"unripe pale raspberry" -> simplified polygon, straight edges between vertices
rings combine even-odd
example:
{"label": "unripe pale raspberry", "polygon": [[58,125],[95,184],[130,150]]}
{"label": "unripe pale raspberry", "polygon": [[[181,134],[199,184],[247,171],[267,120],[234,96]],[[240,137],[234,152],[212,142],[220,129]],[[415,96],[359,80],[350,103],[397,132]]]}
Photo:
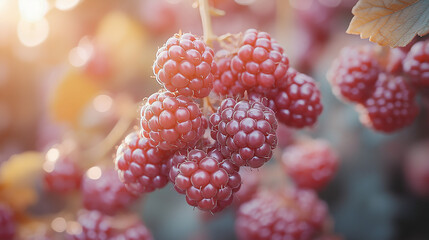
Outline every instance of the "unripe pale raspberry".
{"label": "unripe pale raspberry", "polygon": [[411,49],[407,56],[403,62],[403,67],[404,71],[409,75],[413,83],[418,86],[429,87],[429,40],[421,41],[414,44]]}
{"label": "unripe pale raspberry", "polygon": [[216,53],[215,58],[217,65],[217,71],[215,75],[215,79],[213,85],[213,90],[216,94],[220,96],[239,97],[244,96],[245,89],[242,84],[238,80],[238,76],[231,70],[231,66],[232,54],[225,50],[221,50]]}
{"label": "unripe pale raspberry", "polygon": [[324,187],[333,177],[338,167],[339,160],[337,154],[327,141],[319,140],[306,140],[289,146],[283,151],[282,160],[283,166],[286,172],[294,181],[297,187],[318,190]]}
{"label": "unripe pale raspberry", "polygon": [[47,190],[54,192],[60,193],[64,193],[79,189],[81,182],[83,173],[81,169],[74,162],[67,158],[61,158],[54,162],[51,162],[47,160],[44,165],[44,185]]}
{"label": "unripe pale raspberry", "polygon": [[411,124],[413,122],[419,111],[415,101],[415,91],[405,80],[402,76],[394,76],[383,73],[381,73],[377,81],[372,95],[366,100],[364,104],[359,106],[358,109],[361,113],[360,117],[362,122],[375,130],[383,132],[393,132]]}
{"label": "unripe pale raspberry", "polygon": [[377,79],[380,69],[379,64],[376,59],[374,47],[369,45],[366,45],[358,47],[347,47],[343,48],[338,57],[333,63],[327,74],[328,79],[332,85],[333,91],[337,96],[352,102],[362,103],[370,96],[373,87]]}
{"label": "unripe pale raspberry", "polygon": [[193,149],[188,152],[185,160],[177,165],[179,172],[174,180],[176,188],[180,190],[180,193],[186,194],[186,200],[189,205],[197,207],[201,210],[214,212],[219,211],[228,205],[232,202],[232,194],[240,189],[241,181],[240,176],[238,173],[238,167],[232,164],[228,159],[224,159],[221,153],[215,149],[208,154],[201,150]]}
{"label": "unripe pale raspberry", "polygon": [[176,34],[167,40],[163,47],[158,50],[153,68],[154,73],[158,82],[170,92],[177,92],[178,94],[190,97],[201,98],[208,96],[213,87],[213,81],[217,68],[214,59],[214,51],[204,43],[204,41],[189,33],[184,34]]}
{"label": "unripe pale raspberry", "polygon": [[238,239],[247,240],[289,239],[294,240],[312,240],[321,233],[327,221],[328,216],[327,207],[323,201],[319,200],[315,192],[308,190],[292,190],[294,191],[274,192],[262,192],[251,200],[241,205],[237,213],[235,227]]}
{"label": "unripe pale raspberry", "polygon": [[133,202],[137,199],[137,196],[131,193],[127,190],[125,186],[119,179],[117,172],[113,169],[104,169],[100,177],[96,179],[91,178],[88,175],[88,171],[84,176],[82,182],[82,191],[83,203],[85,208],[91,210],[98,210],[104,213],[109,214],[113,214],[129,206]]}
{"label": "unripe pale raspberry", "polygon": [[254,29],[248,29],[244,34],[241,46],[238,51],[237,55],[233,57],[231,64],[231,68],[234,73],[237,74],[239,82],[247,89],[250,89],[256,87],[261,87],[267,89],[271,89],[280,86],[280,82],[287,71],[289,67],[289,61],[282,48],[268,33],[258,31]]}
{"label": "unripe pale raspberry", "polygon": [[208,125],[207,119],[203,115],[197,104],[190,99],[184,96],[176,96],[175,94],[168,92],[158,92],[151,95],[141,109],[141,122],[140,120],[142,135],[150,140],[151,145],[162,150],[175,150],[188,147],[192,147],[202,136]]}
{"label": "unripe pale raspberry", "polygon": [[231,157],[231,161],[238,166],[249,166],[253,168],[261,167],[264,163],[271,159],[272,155],[272,150],[276,147],[277,143],[276,131],[277,127],[277,120],[273,111],[259,102],[247,101],[243,100],[238,102],[231,98],[227,98],[221,104],[216,113],[213,113],[210,118],[211,135],[213,139],[217,140],[223,156],[227,158]]}
{"label": "unripe pale raspberry", "polygon": [[124,183],[127,189],[132,192],[139,193],[144,193],[151,192],[157,189],[163,188],[168,182],[168,174],[169,170],[167,166],[167,162],[169,154],[150,145],[148,139],[140,135],[139,132],[133,132],[126,137],[124,141],[117,150],[115,161],[115,166],[118,171],[120,180]]}
{"label": "unripe pale raspberry", "polygon": [[10,240],[14,239],[16,232],[16,224],[14,219],[12,210],[7,206],[2,204],[0,204],[0,239],[3,240]]}

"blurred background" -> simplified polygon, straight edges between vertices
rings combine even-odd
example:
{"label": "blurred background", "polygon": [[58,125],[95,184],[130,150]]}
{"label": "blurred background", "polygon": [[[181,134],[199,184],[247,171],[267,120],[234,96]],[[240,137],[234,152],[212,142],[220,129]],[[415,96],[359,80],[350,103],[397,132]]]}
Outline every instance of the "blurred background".
{"label": "blurred background", "polygon": [[[80,164],[86,167],[98,164],[111,165],[115,148],[137,123],[139,101],[161,88],[153,77],[152,66],[157,49],[171,36],[180,31],[202,35],[202,27],[198,9],[192,8],[193,0],[0,0],[0,164],[7,161],[12,155],[33,150],[44,155],[59,144],[70,144],[72,149],[90,153],[79,159]],[[351,10],[357,0],[212,0],[212,5],[226,12],[225,16],[211,18],[215,34],[236,33],[252,28],[268,32],[283,45],[293,67],[315,78],[321,88],[324,110],[316,127],[298,133],[326,139],[331,142],[341,157],[340,168],[335,178],[320,195],[328,204],[335,223],[335,231],[346,239],[359,240],[407,239],[412,240],[429,239],[429,203],[426,193],[413,190],[411,180],[405,177],[407,171],[411,171],[411,177],[418,167],[405,167],[405,160],[410,158],[418,143],[423,142],[428,135],[427,103],[420,98],[421,113],[413,125],[391,135],[379,134],[362,126],[354,107],[335,98],[326,79],[326,71],[343,46],[365,44],[369,41],[344,33],[352,17]],[[205,218],[186,204],[183,198],[169,186],[146,197],[133,209],[140,213],[148,227],[157,239],[235,239],[234,226],[234,210],[230,208],[214,217]],[[46,200],[40,189],[41,183],[35,181],[35,191],[39,197],[25,207],[32,215],[39,216],[55,212],[55,207],[61,208],[63,199]],[[423,162],[429,162],[429,151],[419,155]],[[429,189],[425,184],[420,189]],[[420,148],[429,149],[428,144]],[[110,133],[115,126],[116,133]]]}

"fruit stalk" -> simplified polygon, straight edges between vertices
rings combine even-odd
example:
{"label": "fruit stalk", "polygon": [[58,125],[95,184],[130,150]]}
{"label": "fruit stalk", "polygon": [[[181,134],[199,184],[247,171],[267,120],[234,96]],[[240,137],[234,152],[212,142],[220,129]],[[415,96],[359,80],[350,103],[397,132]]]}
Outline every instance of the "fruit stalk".
{"label": "fruit stalk", "polygon": [[212,47],[212,40],[214,39],[214,35],[211,23],[210,8],[210,6],[208,0],[198,0],[198,4],[201,18],[203,27],[203,30],[204,40],[208,46]]}

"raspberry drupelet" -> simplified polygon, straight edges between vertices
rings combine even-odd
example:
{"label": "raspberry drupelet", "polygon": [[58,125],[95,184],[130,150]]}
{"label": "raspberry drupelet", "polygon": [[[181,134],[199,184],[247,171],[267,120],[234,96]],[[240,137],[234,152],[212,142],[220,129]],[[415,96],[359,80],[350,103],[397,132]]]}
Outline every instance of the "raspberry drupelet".
{"label": "raspberry drupelet", "polygon": [[168,174],[169,170],[167,166],[167,161],[170,154],[151,146],[148,139],[141,136],[139,132],[132,132],[124,140],[117,150],[115,161],[115,166],[119,174],[119,178],[125,185],[128,190],[135,193],[147,193],[164,187],[168,182]]}
{"label": "raspberry drupelet", "polygon": [[238,166],[248,166],[254,168],[259,168],[272,157],[272,151],[277,145],[277,138],[276,134],[277,124],[277,120],[273,111],[259,102],[248,101],[244,100],[238,102],[231,98],[226,98],[221,104],[216,113],[213,113],[210,118],[211,135],[213,139],[217,140],[222,154],[226,159],[230,157],[232,162]]}
{"label": "raspberry drupelet", "polygon": [[177,96],[170,92],[158,92],[151,95],[141,109],[141,120],[140,120],[142,136],[149,139],[151,145],[162,150],[175,150],[194,146],[197,141],[201,138],[205,130],[208,126],[208,121],[203,115],[198,105],[189,98],[184,96]]}
{"label": "raspberry drupelet", "polygon": [[171,92],[175,92],[181,95],[198,98],[202,98],[208,96],[213,87],[214,75],[217,69],[214,59],[214,51],[204,43],[204,41],[189,33],[183,34],[176,34],[167,40],[163,47],[158,50],[153,68],[154,73],[158,82],[166,89]]}
{"label": "raspberry drupelet", "polygon": [[244,96],[245,88],[238,80],[238,76],[231,70],[231,62],[233,55],[226,50],[221,50],[216,52],[215,59],[217,63],[217,71],[215,75],[215,78],[213,86],[213,90],[217,95],[222,96],[236,97],[240,97]]}

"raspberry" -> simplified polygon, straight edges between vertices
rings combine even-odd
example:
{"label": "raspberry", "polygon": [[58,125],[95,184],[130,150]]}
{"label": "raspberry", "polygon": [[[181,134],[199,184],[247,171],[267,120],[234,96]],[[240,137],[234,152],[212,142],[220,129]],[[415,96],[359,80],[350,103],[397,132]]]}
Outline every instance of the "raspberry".
{"label": "raspberry", "polygon": [[414,44],[411,49],[407,56],[403,62],[403,67],[404,71],[410,76],[413,83],[419,86],[429,87],[429,40],[421,41]]}
{"label": "raspberry", "polygon": [[159,92],[151,95],[141,109],[141,125],[142,135],[150,140],[151,145],[163,150],[175,150],[188,147],[192,147],[202,136],[208,124],[207,120],[203,115],[197,104],[189,98],[182,96],[176,96],[175,94],[168,92]]}
{"label": "raspberry", "polygon": [[237,55],[232,58],[231,65],[232,71],[236,74],[241,85],[248,89],[254,88],[259,86],[263,88],[270,89],[280,86],[282,78],[286,73],[289,67],[289,61],[282,48],[267,32],[260,32],[254,29],[248,29],[243,36],[242,44],[239,49]]}
{"label": "raspberry", "polygon": [[82,231],[70,234],[71,239],[76,240],[105,240],[110,239],[113,235],[114,230],[111,223],[111,218],[105,215],[98,211],[83,211],[79,212],[78,221],[81,226]]}
{"label": "raspberry", "polygon": [[213,113],[210,118],[211,134],[212,138],[216,140],[220,146],[223,156],[227,158],[231,157],[231,161],[238,166],[249,166],[253,168],[261,167],[264,163],[271,159],[272,155],[272,150],[277,146],[277,135],[276,137],[277,121],[274,112],[261,103],[243,100],[238,102],[231,98],[227,98],[221,104],[216,113]]}
{"label": "raspberry", "polygon": [[362,103],[370,96],[372,88],[377,80],[378,74],[380,72],[379,65],[376,59],[373,47],[369,45],[365,45],[360,47],[347,47],[343,48],[338,57],[333,63],[327,75],[327,77],[331,84],[334,92],[337,96],[352,102]]}
{"label": "raspberry", "polygon": [[278,137],[278,145],[280,148],[284,148],[290,145],[295,141],[294,137],[295,133],[294,129],[288,127],[282,124],[280,124],[276,132]]}
{"label": "raspberry", "polygon": [[54,192],[60,193],[64,193],[79,189],[80,187],[82,176],[83,174],[81,169],[72,161],[67,158],[59,159],[53,162],[48,160],[44,163],[44,185],[47,190]]}
{"label": "raspberry", "polygon": [[177,92],[178,94],[190,97],[201,98],[208,96],[213,86],[214,75],[216,72],[216,64],[214,60],[214,51],[202,41],[195,36],[189,33],[182,34],[176,34],[167,40],[163,47],[158,50],[153,68],[154,73],[158,82],[170,92]]}
{"label": "raspberry", "polygon": [[332,179],[337,169],[339,160],[337,154],[327,141],[320,140],[308,140],[290,146],[285,149],[282,156],[282,160],[283,166],[286,172],[294,181],[299,188],[307,188],[317,190],[319,190],[325,186]]}
{"label": "raspberry", "polygon": [[129,191],[136,193],[144,193],[151,192],[157,189],[163,188],[168,182],[168,173],[167,160],[168,156],[166,153],[151,146],[150,146],[148,138],[142,137],[138,132],[133,132],[126,137],[124,141],[117,150],[115,161],[115,166],[119,173],[119,177]]}
{"label": "raspberry", "polygon": [[13,240],[16,233],[16,226],[12,211],[11,210],[8,206],[0,204],[0,239],[3,240]]}
{"label": "raspberry", "polygon": [[273,192],[262,192],[254,198],[240,206],[237,214],[235,226],[238,239],[254,240],[271,239],[288,239],[311,240],[321,233],[328,217],[327,208],[326,204],[318,198],[314,191],[306,190],[293,190],[295,191]]}
{"label": "raspberry", "polygon": [[238,167],[234,166],[229,160],[223,158],[222,154],[217,150],[213,150],[208,154],[201,150],[193,149],[188,152],[184,161],[178,165],[179,172],[175,178],[175,186],[180,190],[186,194],[186,199],[189,205],[200,208],[200,210],[216,212],[221,210],[232,202],[232,194],[240,189],[241,181],[240,176],[238,173]]}
{"label": "raspberry", "polygon": [[100,177],[96,179],[91,175],[91,168],[84,177],[82,181],[82,191],[83,203],[86,209],[93,210],[98,210],[104,213],[109,214],[113,214],[122,209],[126,208],[130,204],[137,199],[137,196],[127,191],[125,185],[119,180],[118,175],[115,170],[111,169],[105,169],[102,173]]}
{"label": "raspberry", "polygon": [[220,96],[224,96],[237,97],[244,96],[245,89],[237,79],[237,75],[232,72],[231,68],[231,64],[232,54],[225,50],[221,50],[217,52],[215,57],[217,65],[217,71],[215,75],[215,79],[213,85],[213,90],[216,94]]}
{"label": "raspberry", "polygon": [[428,159],[429,153],[429,141],[425,141],[419,143],[412,147],[408,153],[406,158],[404,170],[405,174],[405,179],[409,187],[412,191],[418,195],[422,196],[429,197],[429,163]]}
{"label": "raspberry", "polygon": [[400,74],[403,70],[403,61],[407,55],[407,51],[403,48],[391,48],[393,49],[389,49],[389,52],[387,58],[385,70],[389,73],[394,74]]}
{"label": "raspberry", "polygon": [[253,171],[248,171],[246,168],[245,170],[241,169],[239,173],[240,173],[242,181],[241,187],[239,191],[235,194],[234,201],[235,206],[239,206],[244,203],[252,199],[256,194],[258,190],[258,186],[261,179],[259,172]]}
{"label": "raspberry", "polygon": [[392,132],[409,125],[413,122],[418,113],[418,108],[414,100],[415,93],[413,88],[409,86],[402,76],[393,76],[381,73],[376,83],[373,93],[365,102],[365,103],[358,108],[361,113],[361,121],[366,125],[378,131],[385,132]]}
{"label": "raspberry", "polygon": [[283,123],[288,126],[297,128],[301,128],[314,125],[318,117],[322,113],[323,107],[320,98],[320,92],[315,82],[312,78],[293,69],[289,68],[284,87],[270,91],[267,94],[269,100],[268,105],[275,112],[279,122]]}
{"label": "raspberry", "polygon": [[116,235],[109,240],[153,240],[153,236],[147,228],[143,223],[139,221],[135,224],[130,227],[129,227],[122,232]]}

